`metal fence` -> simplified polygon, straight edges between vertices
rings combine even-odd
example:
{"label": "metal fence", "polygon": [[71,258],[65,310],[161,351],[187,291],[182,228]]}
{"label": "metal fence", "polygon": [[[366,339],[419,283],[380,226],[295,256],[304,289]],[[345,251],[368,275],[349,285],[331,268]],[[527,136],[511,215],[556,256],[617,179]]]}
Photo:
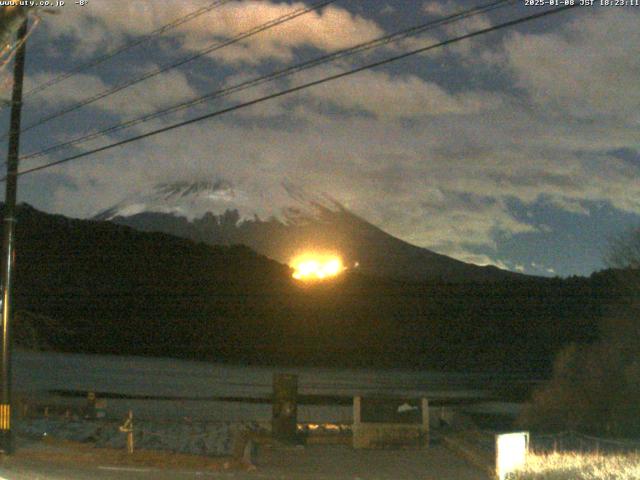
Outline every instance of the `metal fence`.
{"label": "metal fence", "polygon": [[565,431],[561,433],[540,435],[535,434],[530,437],[530,450],[539,453],[564,452],[595,453],[633,453],[638,454],[640,451],[640,441],[632,439],[617,439],[593,436],[574,431]]}
{"label": "metal fence", "polygon": [[[564,431],[559,433],[547,434],[529,434],[529,450],[536,453],[568,452],[585,453],[631,453],[640,454],[640,440],[600,437],[586,434],[576,431]],[[480,450],[489,453],[495,453],[495,434],[500,432],[485,430],[466,431],[467,438]]]}

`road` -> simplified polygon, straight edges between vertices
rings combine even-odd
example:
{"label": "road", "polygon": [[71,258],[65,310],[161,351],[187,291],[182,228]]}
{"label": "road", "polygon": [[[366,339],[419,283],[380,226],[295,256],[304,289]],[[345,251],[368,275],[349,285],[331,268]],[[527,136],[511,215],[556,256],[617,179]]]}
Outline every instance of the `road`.
{"label": "road", "polygon": [[96,463],[92,465],[51,461],[41,458],[31,460],[27,454],[4,458],[0,470],[0,478],[8,480],[151,480],[191,480],[196,479],[263,480],[423,480],[486,480],[485,476],[442,446],[437,445],[425,450],[412,449],[356,450],[344,445],[314,445],[301,448],[264,449],[259,452],[254,471],[191,469],[172,468],[161,470],[156,468]]}

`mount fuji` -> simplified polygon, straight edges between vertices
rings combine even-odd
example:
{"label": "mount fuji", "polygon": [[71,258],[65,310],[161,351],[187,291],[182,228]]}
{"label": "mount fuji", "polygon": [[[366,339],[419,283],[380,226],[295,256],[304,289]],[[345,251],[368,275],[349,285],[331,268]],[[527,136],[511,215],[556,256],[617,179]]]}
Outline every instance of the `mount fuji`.
{"label": "mount fuji", "polygon": [[523,275],[489,266],[483,267],[466,263],[405,242],[385,232],[347,209],[337,201],[328,196],[311,194],[288,182],[281,183],[278,188],[267,195],[251,189],[241,189],[224,180],[190,182],[183,181],[157,184],[149,190],[135,194],[94,216],[93,220],[112,222],[142,231],[165,233],[212,245],[243,244],[266,256],[287,265],[294,256],[305,251],[328,251],[338,253],[346,266],[369,275],[413,281],[468,282],[499,281],[524,277]]}

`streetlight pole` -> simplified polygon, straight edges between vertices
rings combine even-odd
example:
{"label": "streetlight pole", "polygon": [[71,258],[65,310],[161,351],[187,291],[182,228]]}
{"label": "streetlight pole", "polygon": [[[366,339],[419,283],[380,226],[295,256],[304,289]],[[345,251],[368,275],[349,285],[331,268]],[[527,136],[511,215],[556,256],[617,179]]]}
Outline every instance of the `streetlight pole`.
{"label": "streetlight pole", "polygon": [[1,330],[0,379],[0,450],[6,454],[12,454],[14,445],[11,427],[11,354],[12,346],[11,339],[13,274],[15,257],[14,246],[16,215],[17,181],[21,119],[22,95],[26,46],[26,38],[28,27],[28,19],[25,19],[17,34],[18,49],[15,56],[10,126],[7,165],[4,217],[1,283],[2,296],[0,300],[2,305]]}

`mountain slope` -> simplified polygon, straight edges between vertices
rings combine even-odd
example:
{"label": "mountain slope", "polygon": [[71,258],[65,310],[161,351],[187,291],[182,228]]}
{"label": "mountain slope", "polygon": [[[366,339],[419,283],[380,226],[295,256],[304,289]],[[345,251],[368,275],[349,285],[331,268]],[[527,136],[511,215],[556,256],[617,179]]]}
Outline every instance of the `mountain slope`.
{"label": "mountain slope", "polygon": [[95,216],[95,220],[107,220],[143,231],[161,232],[214,245],[245,244],[260,253],[285,264],[298,254],[310,250],[321,250],[339,253],[350,268],[357,264],[360,271],[371,275],[411,280],[439,280],[453,282],[499,281],[523,276],[493,267],[482,267],[465,263],[407,243],[390,235],[349,211],[331,198],[310,195],[288,184],[284,183],[267,220],[252,212],[251,203],[257,201],[233,188],[229,182],[177,182],[173,184],[157,184],[150,193],[136,195]]}

